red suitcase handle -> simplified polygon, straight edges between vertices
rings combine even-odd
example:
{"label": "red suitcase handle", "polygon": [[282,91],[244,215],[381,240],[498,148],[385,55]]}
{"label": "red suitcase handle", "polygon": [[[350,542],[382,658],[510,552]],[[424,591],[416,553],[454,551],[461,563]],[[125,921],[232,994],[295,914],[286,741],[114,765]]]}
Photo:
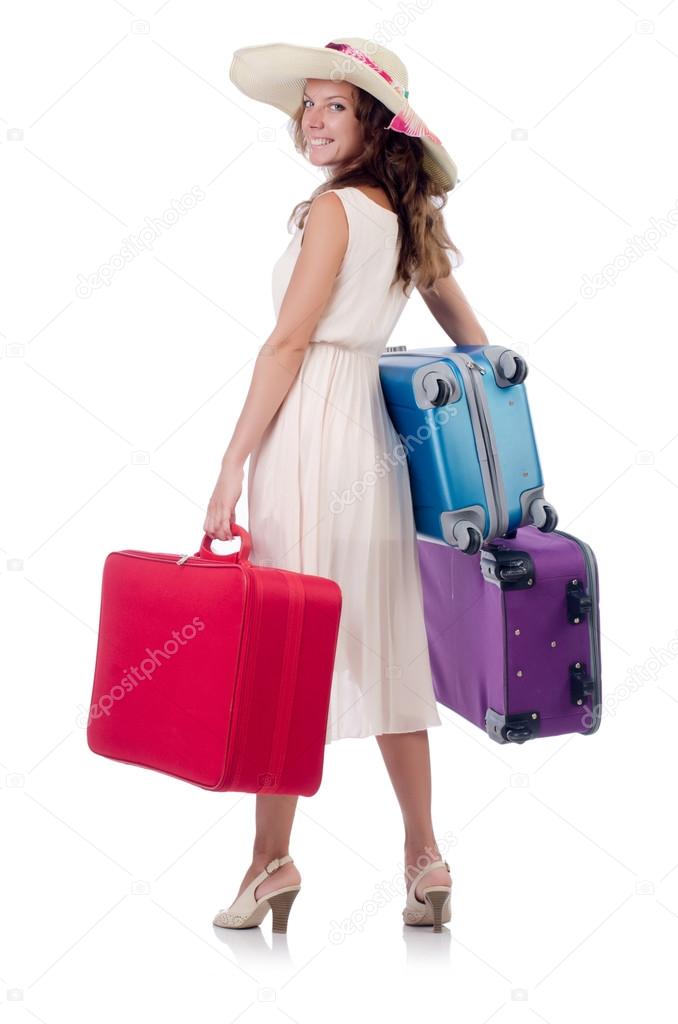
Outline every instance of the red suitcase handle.
{"label": "red suitcase handle", "polygon": [[214,560],[243,562],[248,561],[251,550],[251,537],[247,530],[239,526],[235,523],[231,523],[230,526],[233,536],[239,536],[241,540],[241,544],[239,550],[233,553],[225,554],[220,554],[211,550],[211,545],[214,538],[205,533],[201,542],[198,556]]}

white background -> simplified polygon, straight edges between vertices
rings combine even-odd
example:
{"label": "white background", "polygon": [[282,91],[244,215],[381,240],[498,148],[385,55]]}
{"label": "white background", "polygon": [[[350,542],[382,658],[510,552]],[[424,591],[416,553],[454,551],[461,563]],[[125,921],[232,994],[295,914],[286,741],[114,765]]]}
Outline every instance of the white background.
{"label": "white background", "polygon": [[[676,291],[678,3],[637,0],[309,4],[221,4],[211,0],[33,3],[4,3],[0,58],[2,273],[0,400],[3,420],[0,591],[5,666],[0,724],[0,796],[4,826],[0,1002],[7,1019],[52,1023],[91,1020],[334,1021],[459,1015],[466,1024],[600,1017],[674,1021],[678,894],[675,524],[678,507]],[[337,36],[378,34],[408,64],[411,103],[459,164],[460,185],[449,195],[445,221],[465,257],[457,277],[493,343],[516,347],[529,361],[528,390],[547,487],[563,528],[592,544],[600,569],[605,714],[599,733],[499,746],[439,704],[443,727],[431,730],[436,835],[454,876],[452,921],[442,934],[402,926],[400,892],[377,911],[370,901],[380,885],[401,886],[401,817],[375,741],[347,740],[329,746],[319,794],[300,801],[290,850],[304,877],[287,936],[271,943],[270,914],[261,930],[216,933],[211,917],[233,900],[252,851],[254,796],[211,792],[93,755],[86,746],[83,712],[90,700],[104,556],[123,547],[184,553],[198,549],[207,500],[248,387],[255,354],[274,326],[270,275],[287,241],[286,218],[322,179],[292,148],[284,115],[239,94],[227,76],[234,48],[279,41],[321,46]],[[82,296],[79,281],[106,268],[125,243],[197,185],[205,197],[99,288]],[[416,292],[391,338],[413,348],[447,341]],[[236,518],[247,525],[246,488]],[[605,286],[586,286],[604,272]]]}

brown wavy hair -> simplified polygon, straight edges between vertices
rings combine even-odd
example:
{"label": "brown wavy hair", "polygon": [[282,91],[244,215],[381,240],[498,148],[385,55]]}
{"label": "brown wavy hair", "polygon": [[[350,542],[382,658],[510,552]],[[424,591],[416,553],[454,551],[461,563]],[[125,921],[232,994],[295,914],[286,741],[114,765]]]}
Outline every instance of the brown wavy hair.
{"label": "brown wavy hair", "polygon": [[[392,130],[384,130],[394,115],[383,103],[358,86],[352,85],[355,95],[355,113],[360,124],[364,149],[358,156],[333,168],[328,181],[315,189],[310,199],[297,203],[287,224],[303,227],[313,198],[329,189],[362,185],[380,187],[385,191],[398,218],[400,246],[398,262],[392,284],[402,280],[404,292],[410,284],[425,289],[433,287],[438,278],[449,276],[452,266],[463,262],[463,255],[448,235],[442,214],[447,201],[447,192],[434,182],[423,166],[424,148],[421,139]],[[289,123],[288,128],[296,150],[308,160],[310,146],[302,130],[303,102]],[[456,264],[451,263],[447,250],[451,250],[457,258]]]}

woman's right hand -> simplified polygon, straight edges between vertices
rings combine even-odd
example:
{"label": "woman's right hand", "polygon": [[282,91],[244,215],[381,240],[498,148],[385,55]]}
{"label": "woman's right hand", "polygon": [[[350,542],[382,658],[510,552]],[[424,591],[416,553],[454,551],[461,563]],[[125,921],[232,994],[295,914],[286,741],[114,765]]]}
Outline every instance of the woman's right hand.
{"label": "woman's right hand", "polygon": [[228,540],[233,539],[231,526],[235,521],[235,507],[241,494],[244,475],[243,466],[239,463],[228,462],[224,461],[209,503],[203,527],[205,533],[211,537],[221,540]]}

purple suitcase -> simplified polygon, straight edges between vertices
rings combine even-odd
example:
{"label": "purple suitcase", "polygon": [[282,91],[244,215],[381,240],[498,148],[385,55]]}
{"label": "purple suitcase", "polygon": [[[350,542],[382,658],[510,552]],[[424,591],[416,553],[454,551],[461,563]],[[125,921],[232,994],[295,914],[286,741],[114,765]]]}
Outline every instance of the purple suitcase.
{"label": "purple suitcase", "polygon": [[530,524],[483,546],[474,556],[439,541],[417,538],[429,651],[436,700],[485,730],[497,743],[520,742],[531,738],[575,732],[590,734],[599,727],[601,710],[600,637],[597,563],[592,548],[577,538],[558,529],[546,534]]}

